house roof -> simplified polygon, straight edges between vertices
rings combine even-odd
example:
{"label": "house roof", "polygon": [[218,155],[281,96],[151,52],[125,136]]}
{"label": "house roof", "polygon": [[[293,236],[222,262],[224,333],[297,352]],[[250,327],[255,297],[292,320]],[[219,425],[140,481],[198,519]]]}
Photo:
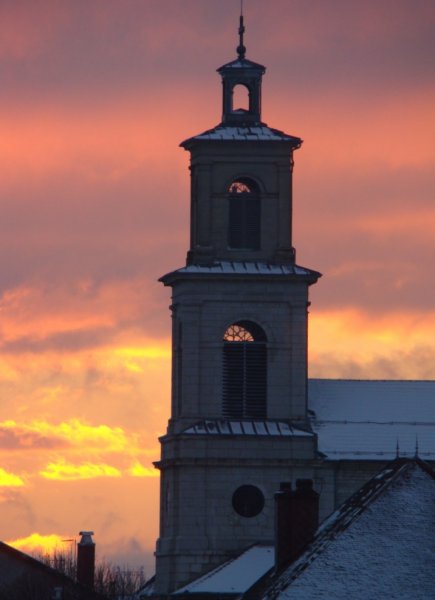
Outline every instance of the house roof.
{"label": "house roof", "polygon": [[318,449],[330,460],[391,460],[396,455],[412,457],[417,452],[420,457],[426,460],[435,460],[435,381],[397,381],[310,379],[308,385],[309,405],[313,430],[318,434]]}
{"label": "house roof", "polygon": [[210,594],[229,595],[237,595],[242,594],[248,590],[266,573],[273,567],[274,561],[274,547],[265,545],[255,545],[248,549],[236,558],[232,559],[203,576],[197,579],[173,593],[174,596],[179,596],[197,594],[206,595]]}
{"label": "house roof", "polygon": [[60,587],[61,589],[68,590],[69,598],[74,598],[78,600],[104,600],[106,597],[80,584],[64,574],[34,558],[0,541],[0,592],[7,592],[11,590],[15,593],[19,593],[21,586],[25,586],[26,582],[35,586],[35,590],[39,589],[40,593]]}
{"label": "house roof", "polygon": [[312,543],[303,555],[276,578],[262,598],[269,600],[275,599],[282,600],[348,600],[365,600],[369,598],[404,600],[426,600],[432,596],[435,588],[435,548],[433,532],[434,518],[435,473],[419,459],[413,460],[399,459],[392,462],[366,484],[323,523]]}

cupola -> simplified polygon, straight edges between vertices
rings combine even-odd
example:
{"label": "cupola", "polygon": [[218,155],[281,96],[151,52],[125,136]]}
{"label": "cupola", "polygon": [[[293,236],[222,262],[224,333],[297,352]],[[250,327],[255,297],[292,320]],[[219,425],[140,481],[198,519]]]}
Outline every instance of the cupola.
{"label": "cupola", "polygon": [[[262,77],[266,70],[264,66],[246,59],[246,49],[243,42],[243,36],[245,29],[243,19],[243,14],[240,18],[239,34],[240,40],[237,49],[238,56],[237,59],[224,65],[217,70],[220,74],[222,78],[223,90],[223,101],[222,124],[225,125],[245,126],[261,124],[261,89]],[[243,98],[245,96],[244,106],[238,106],[238,100]]]}

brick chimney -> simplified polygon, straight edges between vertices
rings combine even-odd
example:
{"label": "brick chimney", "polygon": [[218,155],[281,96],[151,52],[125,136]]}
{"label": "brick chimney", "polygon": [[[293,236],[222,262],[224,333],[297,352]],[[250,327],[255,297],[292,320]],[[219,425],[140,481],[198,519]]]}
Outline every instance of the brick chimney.
{"label": "brick chimney", "polygon": [[77,581],[83,585],[93,589],[94,581],[95,559],[95,544],[92,538],[94,531],[82,531],[78,534],[82,536],[80,542],[78,543],[77,560]]}
{"label": "brick chimney", "polygon": [[277,570],[293,561],[302,553],[313,537],[319,523],[319,494],[313,490],[313,481],[308,479],[297,479],[296,484],[296,490],[292,491],[290,483],[281,483],[279,492],[275,493],[275,566]]}

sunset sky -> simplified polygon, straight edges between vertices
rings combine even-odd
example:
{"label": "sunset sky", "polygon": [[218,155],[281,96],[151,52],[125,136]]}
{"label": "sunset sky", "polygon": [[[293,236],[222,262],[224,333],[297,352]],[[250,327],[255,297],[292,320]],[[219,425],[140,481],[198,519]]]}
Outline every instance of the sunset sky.
{"label": "sunset sky", "polygon": [[[80,529],[94,529],[98,555],[122,564],[143,565],[152,574],[152,553],[158,528],[158,477],[151,464],[159,455],[157,437],[164,433],[170,405],[170,292],[157,282],[159,276],[184,264],[188,241],[189,193],[188,154],[178,147],[179,142],[220,122],[221,85],[215,69],[236,57],[239,0],[0,0],[0,438],[1,539],[28,551],[57,544],[64,549]],[[267,66],[263,90],[263,121],[305,140],[295,157],[294,192],[294,237],[298,263],[324,273],[311,292],[310,377],[435,379],[435,36],[435,2],[426,0],[245,0],[247,57]]]}

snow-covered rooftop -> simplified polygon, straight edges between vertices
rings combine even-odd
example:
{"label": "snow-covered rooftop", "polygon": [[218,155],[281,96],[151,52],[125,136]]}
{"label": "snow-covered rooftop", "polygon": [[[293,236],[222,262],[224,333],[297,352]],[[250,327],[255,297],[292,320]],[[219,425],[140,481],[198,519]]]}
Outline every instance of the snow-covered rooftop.
{"label": "snow-covered rooftop", "polygon": [[373,459],[384,460],[394,458],[397,450],[401,456],[414,456],[417,450],[420,457],[427,460],[435,460],[435,381],[393,381],[343,380],[309,379],[309,407],[312,412],[312,428],[318,435],[319,450],[332,460]]}
{"label": "snow-covered rooftop", "polygon": [[415,461],[392,468],[389,466],[379,475],[348,501],[322,525],[314,541],[307,551],[275,581],[265,596],[268,600],[332,600],[365,600],[369,598],[403,600],[427,600],[434,597],[435,583],[434,503],[435,493],[435,482],[432,476]]}
{"label": "snow-covered rooftop", "polygon": [[186,429],[183,433],[187,434],[204,435],[237,435],[260,436],[311,436],[314,434],[292,426],[286,422],[268,421],[249,421],[245,420],[241,421],[231,420],[207,420],[198,423]]}
{"label": "snow-covered rooftop", "polygon": [[281,141],[292,142],[294,147],[299,147],[302,142],[299,138],[285,133],[279,130],[268,127],[265,123],[251,126],[233,126],[221,124],[213,128],[184,141],[179,145],[184,146],[194,140],[201,141],[199,140],[248,141],[256,140],[269,141]]}
{"label": "snow-covered rooftop", "polygon": [[220,275],[232,275],[236,276],[240,275],[271,276],[280,276],[284,275],[291,276],[299,276],[315,278],[320,277],[320,274],[312,270],[292,264],[274,265],[262,262],[245,262],[223,261],[217,261],[210,266],[202,265],[188,265],[161,277],[162,281],[171,276],[178,275],[185,275],[208,274],[213,276]]}
{"label": "snow-covered rooftop", "polygon": [[274,275],[309,275],[313,271],[293,264],[276,265],[259,262],[243,262],[221,261],[215,263],[211,266],[193,265],[189,265],[179,270],[191,273],[222,273],[229,274],[233,273]]}
{"label": "snow-covered rooftop", "polygon": [[216,70],[219,72],[230,69],[259,69],[264,71],[265,67],[263,65],[254,62],[248,59],[240,57],[230,62],[225,64]]}
{"label": "snow-covered rooftop", "polygon": [[268,546],[256,545],[243,552],[240,556],[227,562],[198,579],[178,590],[174,594],[231,594],[244,593],[249,589],[268,571],[273,567],[274,561],[274,546]]}

